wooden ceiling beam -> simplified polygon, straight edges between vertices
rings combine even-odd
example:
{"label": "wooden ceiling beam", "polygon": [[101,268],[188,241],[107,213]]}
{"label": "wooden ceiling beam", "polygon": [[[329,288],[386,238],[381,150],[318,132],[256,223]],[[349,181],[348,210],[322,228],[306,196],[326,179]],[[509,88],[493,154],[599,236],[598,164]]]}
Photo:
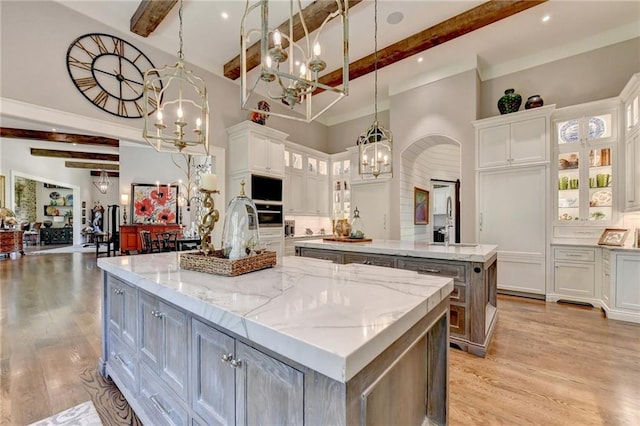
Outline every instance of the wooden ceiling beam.
{"label": "wooden ceiling beam", "polygon": [[[320,27],[326,18],[337,10],[337,6],[335,1],[315,1],[302,10],[303,17],[309,33],[311,33]],[[259,40],[247,49],[247,69],[250,70],[259,65],[261,60],[261,45]],[[225,64],[223,69],[225,77],[235,80],[240,77],[241,65],[240,54]],[[296,42],[304,37],[305,33],[300,18],[299,14],[295,14],[293,22],[293,38]],[[278,27],[279,32],[289,34],[289,19]],[[349,9],[363,1],[361,0],[349,0]],[[285,49],[289,46],[288,40],[283,37],[282,42],[282,48]]]}
{"label": "wooden ceiling beam", "polygon": [[[378,51],[378,69],[382,68],[486,26],[548,1],[549,0],[492,0],[486,2],[413,35],[390,45]],[[375,67],[375,52],[349,64],[349,80],[353,80],[374,71]],[[342,67],[322,76],[319,80],[324,84],[333,87],[342,83]],[[318,89],[314,94],[321,93]]]}
{"label": "wooden ceiling beam", "polygon": [[[109,178],[119,178],[119,172],[106,172]],[[90,176],[99,177],[100,177],[102,172],[100,171],[95,170],[91,170],[90,172]]]}
{"label": "wooden ceiling beam", "polygon": [[106,146],[118,148],[119,146],[119,140],[105,137],[66,133],[42,131],[38,131],[12,128],[0,127],[0,136],[8,138],[22,139],[37,140],[55,142],[68,143],[82,145],[91,145]]}
{"label": "wooden ceiling beam", "polygon": [[102,170],[119,171],[119,165],[115,164],[99,163],[79,162],[65,161],[65,167],[70,168],[94,169]]}
{"label": "wooden ceiling beam", "polygon": [[81,159],[86,160],[115,161],[119,161],[119,155],[115,154],[96,153],[80,152],[75,151],[53,150],[35,148],[31,148],[31,155],[37,156],[59,158]]}
{"label": "wooden ceiling beam", "polygon": [[130,31],[143,37],[148,37],[158,26],[164,19],[177,2],[177,0],[143,0],[134,13],[130,20]]}

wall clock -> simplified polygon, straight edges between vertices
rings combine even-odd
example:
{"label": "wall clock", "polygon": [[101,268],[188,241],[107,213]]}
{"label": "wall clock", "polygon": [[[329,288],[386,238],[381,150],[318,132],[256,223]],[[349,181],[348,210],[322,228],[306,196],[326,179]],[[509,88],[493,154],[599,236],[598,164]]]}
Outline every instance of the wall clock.
{"label": "wall clock", "polygon": [[[67,53],[67,69],[74,84],[83,95],[87,99],[99,108],[113,115],[126,118],[140,118],[143,114],[143,100],[144,74],[149,68],[156,68],[146,55],[130,43],[116,36],[99,33],[90,33],[78,37],[69,47]],[[156,104],[150,104],[148,110],[151,114],[156,108]],[[148,102],[156,102],[151,97]]]}

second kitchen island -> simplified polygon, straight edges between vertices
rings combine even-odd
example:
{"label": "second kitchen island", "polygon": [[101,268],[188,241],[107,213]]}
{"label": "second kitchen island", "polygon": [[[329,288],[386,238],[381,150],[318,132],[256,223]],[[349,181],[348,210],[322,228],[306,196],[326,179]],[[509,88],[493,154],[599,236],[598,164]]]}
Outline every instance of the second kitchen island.
{"label": "second kitchen island", "polygon": [[454,279],[454,289],[450,297],[450,340],[452,344],[467,352],[484,357],[489,346],[497,319],[497,246],[484,244],[451,244],[447,246],[443,244],[414,241],[380,240],[371,242],[341,242],[325,241],[321,240],[296,241],[296,255],[330,260],[339,264],[361,263],[400,269],[407,269],[426,274],[450,277]]}

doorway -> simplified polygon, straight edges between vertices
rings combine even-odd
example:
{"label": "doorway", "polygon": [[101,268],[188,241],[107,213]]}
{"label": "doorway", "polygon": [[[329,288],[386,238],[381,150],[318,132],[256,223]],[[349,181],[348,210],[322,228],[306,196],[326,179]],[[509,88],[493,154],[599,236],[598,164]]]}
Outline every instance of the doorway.
{"label": "doorway", "polygon": [[454,181],[438,179],[431,179],[431,185],[433,196],[432,222],[433,224],[433,242],[444,242],[447,224],[449,227],[449,234],[450,242],[460,243],[460,179]]}

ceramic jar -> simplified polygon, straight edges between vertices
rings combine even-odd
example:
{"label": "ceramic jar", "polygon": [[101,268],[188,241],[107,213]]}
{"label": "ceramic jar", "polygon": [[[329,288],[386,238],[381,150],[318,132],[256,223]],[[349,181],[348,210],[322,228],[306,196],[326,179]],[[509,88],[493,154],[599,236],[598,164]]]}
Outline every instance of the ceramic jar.
{"label": "ceramic jar", "polygon": [[515,93],[515,90],[511,88],[506,90],[504,95],[499,99],[498,104],[498,108],[501,114],[505,114],[514,112],[518,111],[520,107],[522,102],[522,98],[520,94]]}
{"label": "ceramic jar", "polygon": [[544,102],[540,95],[533,95],[529,97],[528,98],[525,104],[525,109],[529,109],[541,107],[544,105]]}

